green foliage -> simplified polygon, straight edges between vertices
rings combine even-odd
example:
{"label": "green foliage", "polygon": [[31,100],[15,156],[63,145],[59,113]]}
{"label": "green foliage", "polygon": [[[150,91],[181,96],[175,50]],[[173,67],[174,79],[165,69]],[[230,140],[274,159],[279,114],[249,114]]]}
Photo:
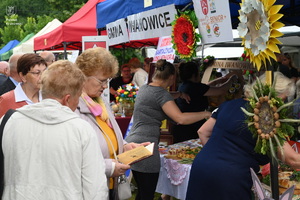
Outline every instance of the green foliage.
{"label": "green foliage", "polygon": [[58,12],[53,13],[52,17],[60,19],[62,22],[68,19],[69,18],[83,6],[88,0],[67,0],[69,1],[61,0],[46,0],[49,4],[51,10],[58,11]]}
{"label": "green foliage", "polygon": [[299,182],[300,180],[300,171],[295,171],[295,169],[290,177],[290,180],[293,181],[293,180]]}
{"label": "green foliage", "polygon": [[20,41],[24,36],[25,34],[23,30],[21,24],[20,26],[16,20],[18,19],[18,15],[12,15],[9,17],[5,17],[5,24],[4,28],[0,28],[0,31],[1,39],[3,42],[1,46],[2,47],[7,43],[10,41],[15,39]]}
{"label": "green foliage", "polygon": [[264,178],[263,176],[262,183],[263,183],[270,186],[271,180],[270,174],[266,175]]}
{"label": "green foliage", "polygon": [[37,18],[36,31],[35,31],[36,33],[46,26],[47,24],[48,23],[54,19],[53,17],[45,15],[41,15],[43,16],[37,16]]}
{"label": "green foliage", "polygon": [[118,60],[120,67],[123,64],[128,63],[128,62],[131,58],[136,57],[143,63],[143,58],[142,53],[140,49],[130,48],[123,49],[115,48],[111,48],[110,51]]}
{"label": "green foliage", "polygon": [[[3,12],[0,12],[0,31],[1,35],[0,40],[0,47],[2,47],[9,41],[15,39],[20,40],[24,38],[27,34],[25,33],[36,33],[42,29],[46,24],[56,18],[62,22],[63,22],[73,15],[76,11],[82,7],[88,0],[68,0],[70,1],[61,0],[5,0],[0,1],[0,8]],[[18,16],[17,21],[13,22],[19,24],[19,26],[6,25],[7,20],[6,19],[14,16],[7,12],[9,7],[13,8],[16,16]]]}
{"label": "green foliage", "polygon": [[27,22],[24,26],[24,31],[25,35],[27,35],[31,33],[37,33],[36,27],[37,23],[36,24],[36,19],[32,17],[28,17],[27,20]]}

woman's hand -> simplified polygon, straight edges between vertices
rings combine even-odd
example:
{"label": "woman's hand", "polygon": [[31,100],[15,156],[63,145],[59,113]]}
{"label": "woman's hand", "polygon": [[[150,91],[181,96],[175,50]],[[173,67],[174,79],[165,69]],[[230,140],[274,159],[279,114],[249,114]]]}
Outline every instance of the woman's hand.
{"label": "woman's hand", "polygon": [[115,163],[115,168],[113,173],[112,176],[112,177],[116,177],[119,176],[124,175],[127,170],[130,169],[130,165],[123,164],[118,162]]}
{"label": "woman's hand", "polygon": [[183,99],[189,104],[191,99],[189,95],[186,93],[180,93],[180,96],[179,97]]}
{"label": "woman's hand", "polygon": [[123,146],[124,150],[124,152],[135,148],[141,146],[146,146],[150,144],[150,142],[145,142],[143,143],[138,143],[140,144],[136,143],[128,143]]}

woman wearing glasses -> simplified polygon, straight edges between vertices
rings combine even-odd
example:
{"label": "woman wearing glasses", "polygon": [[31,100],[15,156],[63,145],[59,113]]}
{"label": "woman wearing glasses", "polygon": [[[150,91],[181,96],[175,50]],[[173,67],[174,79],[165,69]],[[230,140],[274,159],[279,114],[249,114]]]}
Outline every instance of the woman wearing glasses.
{"label": "woman wearing glasses", "polygon": [[42,98],[39,92],[40,88],[40,78],[43,71],[47,69],[47,64],[43,58],[36,54],[32,53],[27,53],[29,54],[25,54],[18,59],[17,66],[17,71],[22,81],[22,82],[17,85],[15,89],[0,96],[0,118],[10,109],[16,109],[28,104],[38,103]]}
{"label": "woman wearing glasses", "polygon": [[108,102],[101,98],[104,89],[108,88],[108,81],[118,72],[118,62],[114,56],[104,48],[98,47],[96,48],[91,48],[86,50],[77,58],[76,63],[85,75],[87,78],[76,112],[83,119],[90,123],[96,132],[100,147],[105,161],[106,169],[106,175],[109,179],[110,199],[113,199],[115,194],[113,189],[116,182],[113,178],[124,174],[126,170],[131,167],[128,165],[122,164],[114,160],[114,153],[118,154],[144,144],[146,145],[150,143],[135,144],[137,143],[128,143],[123,140],[123,136],[111,110]]}

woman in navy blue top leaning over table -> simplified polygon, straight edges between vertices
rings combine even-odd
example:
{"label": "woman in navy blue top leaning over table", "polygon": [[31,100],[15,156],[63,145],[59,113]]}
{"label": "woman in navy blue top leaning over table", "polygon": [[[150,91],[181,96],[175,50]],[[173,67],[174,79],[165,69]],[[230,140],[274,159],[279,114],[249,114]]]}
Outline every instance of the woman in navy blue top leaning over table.
{"label": "woman in navy blue top leaning over table", "polygon": [[[263,165],[269,163],[269,158],[265,155],[255,153],[254,149],[256,144],[256,139],[249,130],[246,121],[246,117],[240,107],[248,108],[249,101],[243,98],[239,98],[231,101],[227,101],[220,105],[216,112],[213,112],[212,117],[204,123],[198,132],[200,139],[204,146],[195,159],[192,165],[186,197],[187,200],[199,199],[204,200],[250,200],[252,183],[250,168],[257,172],[259,171],[259,165]],[[277,80],[275,85],[275,89],[279,97],[284,100],[289,95],[294,92],[295,88],[292,80],[286,77],[281,72],[275,72],[274,76]],[[284,158],[284,162],[294,168],[300,168],[300,155],[295,152],[287,142],[283,143]],[[244,92],[246,97],[253,97],[251,85],[249,84],[244,86]],[[261,83],[265,83],[265,74],[259,77]],[[281,155],[277,156],[282,160]]]}
{"label": "woman in navy blue top leaning over table", "polygon": [[211,113],[206,111],[198,112],[182,113],[174,102],[174,99],[167,89],[169,87],[173,84],[175,76],[175,67],[170,63],[165,60],[157,60],[156,67],[151,83],[141,86],[136,98],[133,116],[133,124],[130,132],[126,139],[127,142],[151,141],[155,143],[154,151],[154,155],[134,164],[131,167],[135,181],[136,181],[138,189],[136,200],[153,200],[160,170],[160,158],[158,149],[158,145],[160,137],[160,128],[163,120],[169,118],[179,124],[190,124],[211,116]]}
{"label": "woman in navy blue top leaning over table", "polygon": [[[237,80],[237,75],[232,75],[228,78],[224,77],[217,80],[222,83],[218,86],[212,86],[205,84],[201,83],[200,76],[199,67],[196,63],[191,61],[192,62],[186,62],[180,63],[179,68],[179,76],[182,83],[178,88],[179,92],[189,95],[191,101],[187,102],[185,99],[179,98],[175,100],[177,105],[182,112],[198,112],[207,110],[209,105],[208,96],[214,96],[225,95],[231,86],[233,82]],[[206,120],[204,119],[189,125],[185,125],[177,124],[179,125],[174,125],[172,129],[173,141],[175,143],[198,138],[197,130],[198,130]]]}

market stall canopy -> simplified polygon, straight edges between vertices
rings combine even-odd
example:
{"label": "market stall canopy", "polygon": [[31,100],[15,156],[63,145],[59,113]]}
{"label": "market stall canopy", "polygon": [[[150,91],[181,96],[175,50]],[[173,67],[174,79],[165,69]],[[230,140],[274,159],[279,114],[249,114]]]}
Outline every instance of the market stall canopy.
{"label": "market stall canopy", "polygon": [[[230,42],[218,43],[210,45],[205,45],[205,47],[203,53],[203,57],[205,57],[209,55],[214,56],[214,57],[219,59],[224,58],[238,58],[242,55],[244,51],[244,47],[242,47],[241,43],[241,39],[238,34],[238,32],[235,28],[232,32],[234,40],[234,42]],[[283,36],[278,38],[282,44],[279,46],[288,46],[299,47],[300,45],[300,27],[296,26],[286,26],[279,29],[278,30],[284,34]],[[198,57],[202,57],[202,50],[200,50],[196,52]]]}
{"label": "market stall canopy", "polygon": [[[2,60],[8,60],[13,53],[13,49],[10,49],[10,50],[2,54],[1,57]],[[31,33],[29,34],[23,39],[21,41],[16,47],[20,45],[28,40],[35,35],[33,34],[35,33]]]}
{"label": "market stall canopy", "polygon": [[20,43],[18,40],[12,40],[8,42],[0,51],[0,60],[2,60],[4,59],[1,59],[1,55],[6,52],[10,50],[16,46]]}
{"label": "market stall canopy", "polygon": [[34,38],[34,51],[43,50],[81,50],[82,44],[81,46],[82,36],[90,36],[97,35],[96,22],[96,4],[105,0],[89,0],[86,4],[67,20],[57,28],[50,32],[41,36]]}
{"label": "market stall canopy", "polygon": [[[144,8],[144,1],[138,0],[107,0],[97,4],[97,28],[102,30],[101,34],[106,35],[105,26],[110,23],[122,18],[126,18],[127,16],[154,9],[157,8],[168,5],[173,4],[178,8],[182,8],[192,0],[166,0],[162,1],[158,0],[152,0],[152,5],[148,7]],[[150,39],[136,41],[132,40],[128,43],[123,44],[119,45],[115,45],[114,47],[132,47],[136,48],[144,46],[156,46],[158,42],[158,38],[148,38]]]}
{"label": "market stall canopy", "polygon": [[[167,5],[174,4],[177,9],[181,9],[188,5],[188,4],[192,3],[192,0],[167,0],[163,1],[159,0],[152,0],[152,5],[148,7],[144,8],[144,1],[136,0],[107,0],[97,4],[97,27],[101,32],[101,34],[106,35],[105,29],[106,25],[117,20],[122,18],[126,18],[127,16],[135,14]],[[284,14],[280,21],[287,25],[295,25],[300,26],[300,0],[278,0],[274,3],[277,5],[283,5],[283,6],[279,13]],[[239,14],[240,4],[242,0],[229,0],[230,13],[231,15],[232,28],[236,29],[239,23]],[[130,43],[126,43],[121,45],[117,45],[113,47],[122,47],[126,46],[135,47],[142,46],[143,43],[146,46],[156,46],[159,38],[150,38],[142,41],[130,41]]]}
{"label": "market stall canopy", "polygon": [[[239,58],[242,54],[244,51],[244,47],[209,47],[205,49],[204,48],[204,52],[203,57],[209,56],[213,56],[216,58],[220,59],[220,58],[224,59],[231,58]],[[198,57],[202,57],[202,51],[197,52],[197,54]]]}
{"label": "market stall canopy", "polygon": [[106,24],[110,23],[122,18],[126,18],[129,14],[130,15],[142,12],[160,7],[172,4],[175,4],[175,6],[182,6],[186,5],[191,2],[193,1],[189,0],[163,0],[165,1],[157,0],[152,0],[152,6],[146,7],[145,9],[144,5],[144,1],[138,0],[107,0],[97,4],[97,28],[99,29],[101,28],[105,28]]}
{"label": "market stall canopy", "polygon": [[43,28],[36,34],[31,38],[25,42],[18,46],[12,49],[14,54],[19,53],[34,53],[34,38],[38,37],[47,33],[48,33],[58,27],[62,24],[58,19],[53,19],[51,22],[47,23],[47,25]]}

